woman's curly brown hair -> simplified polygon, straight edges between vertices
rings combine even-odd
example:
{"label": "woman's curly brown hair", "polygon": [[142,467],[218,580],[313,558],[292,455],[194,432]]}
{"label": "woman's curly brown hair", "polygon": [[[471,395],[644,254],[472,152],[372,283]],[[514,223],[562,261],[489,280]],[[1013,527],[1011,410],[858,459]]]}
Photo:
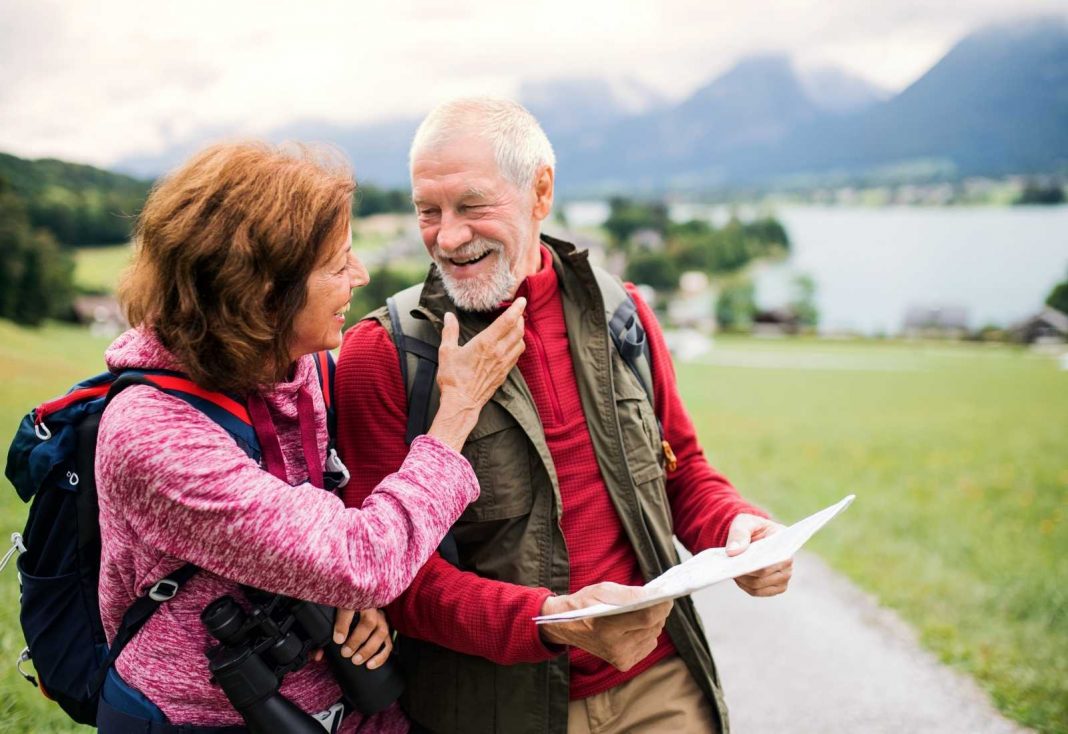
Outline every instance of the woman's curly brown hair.
{"label": "woman's curly brown hair", "polygon": [[201,152],[154,187],[139,218],[135,234],[135,255],[118,292],[130,325],[153,329],[164,345],[176,355],[190,379],[207,389],[243,392],[284,379],[293,362],[290,347],[294,318],[306,302],[308,275],[327,254],[327,245],[346,234],[355,184],[348,163],[331,149],[302,146],[283,148],[257,143],[218,144]]}

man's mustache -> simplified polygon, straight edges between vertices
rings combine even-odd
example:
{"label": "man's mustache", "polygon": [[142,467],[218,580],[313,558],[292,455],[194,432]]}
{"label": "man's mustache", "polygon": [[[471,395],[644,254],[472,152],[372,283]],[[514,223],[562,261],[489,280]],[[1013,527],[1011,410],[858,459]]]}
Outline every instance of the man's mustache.
{"label": "man's mustache", "polygon": [[504,246],[502,242],[482,237],[478,237],[455,249],[447,256],[443,252],[439,246],[435,245],[432,252],[433,259],[438,262],[449,261],[462,261],[474,259],[482,256],[489,252],[503,252]]}

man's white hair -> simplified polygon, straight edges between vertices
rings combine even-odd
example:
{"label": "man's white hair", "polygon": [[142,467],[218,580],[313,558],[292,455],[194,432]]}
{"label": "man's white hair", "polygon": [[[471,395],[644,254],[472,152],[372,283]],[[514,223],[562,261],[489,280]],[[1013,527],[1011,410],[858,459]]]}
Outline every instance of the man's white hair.
{"label": "man's white hair", "polygon": [[511,100],[486,97],[470,97],[455,99],[441,104],[432,110],[420,125],[413,139],[409,154],[410,166],[421,151],[435,148],[465,134],[475,134],[486,140],[493,148],[499,171],[508,180],[521,189],[531,186],[539,169],[544,166],[555,168],[555,157],[551,144],[534,116],[523,106]]}

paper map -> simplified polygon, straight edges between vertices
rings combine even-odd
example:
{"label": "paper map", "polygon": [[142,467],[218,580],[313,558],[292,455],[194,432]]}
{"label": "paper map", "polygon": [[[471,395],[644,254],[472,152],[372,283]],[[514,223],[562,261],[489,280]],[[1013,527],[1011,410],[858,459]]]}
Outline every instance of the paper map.
{"label": "paper map", "polygon": [[839,502],[816,513],[768,537],[752,542],[744,552],[734,557],[728,557],[724,548],[707,549],[644,585],[648,593],[647,598],[624,605],[598,604],[579,609],[533,618],[539,624],[544,624],[619,614],[652,606],[660,602],[681,597],[725,580],[748,574],[789,559],[819,530],[853,501],[855,495],[849,495]]}

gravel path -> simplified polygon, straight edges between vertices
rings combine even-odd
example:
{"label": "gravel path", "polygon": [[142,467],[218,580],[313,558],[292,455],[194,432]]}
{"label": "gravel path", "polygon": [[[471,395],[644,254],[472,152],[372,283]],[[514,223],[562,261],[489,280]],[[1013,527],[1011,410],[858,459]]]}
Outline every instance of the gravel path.
{"label": "gravel path", "polygon": [[913,733],[1012,734],[1028,731],[998,715],[982,690],[971,679],[948,669],[920,647],[913,631],[893,613],[878,606],[874,599],[828,568],[817,556],[801,553],[796,560],[794,576],[787,594],[772,599],[753,599],[728,581],[693,595],[702,616],[725,688],[734,734],[761,734],[773,732],[812,734],[907,732]]}

